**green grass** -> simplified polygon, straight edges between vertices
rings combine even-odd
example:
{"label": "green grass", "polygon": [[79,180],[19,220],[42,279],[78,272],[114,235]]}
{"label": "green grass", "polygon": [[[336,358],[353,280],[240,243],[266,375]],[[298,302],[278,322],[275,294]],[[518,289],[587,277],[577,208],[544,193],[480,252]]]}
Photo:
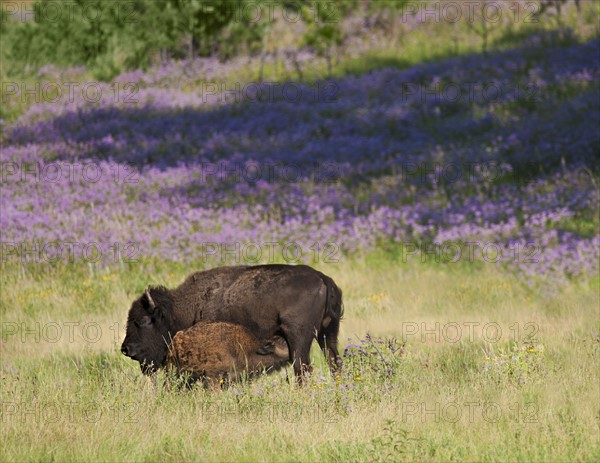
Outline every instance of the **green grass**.
{"label": "green grass", "polygon": [[[359,343],[370,332],[374,341],[363,341],[364,355],[346,356],[342,375],[332,378],[315,344],[312,355],[316,369],[303,389],[288,382],[289,370],[215,393],[196,388],[190,391],[177,389],[161,372],[154,383],[142,376],[137,364],[118,353],[129,304],[148,282],[177,286],[195,266],[147,263],[92,272],[86,266],[19,268],[13,264],[2,267],[2,342],[0,456],[1,461],[164,461],[169,460],[240,461],[597,461],[600,455],[598,390],[600,347],[597,279],[573,281],[551,296],[525,287],[513,277],[501,274],[490,264],[476,269],[467,265],[447,266],[391,260],[383,253],[321,266],[344,290],[345,316],[341,326],[340,344]],[[377,344],[378,337],[386,337],[390,344]]]}

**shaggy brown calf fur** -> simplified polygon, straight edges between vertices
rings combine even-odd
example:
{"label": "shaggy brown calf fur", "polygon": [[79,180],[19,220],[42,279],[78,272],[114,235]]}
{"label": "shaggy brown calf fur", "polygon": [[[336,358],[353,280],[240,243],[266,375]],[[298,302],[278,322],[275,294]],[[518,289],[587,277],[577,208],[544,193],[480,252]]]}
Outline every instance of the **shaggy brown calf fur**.
{"label": "shaggy brown calf fur", "polygon": [[286,342],[282,337],[277,336],[265,342],[258,339],[241,325],[223,322],[201,322],[185,330],[178,332],[173,339],[167,357],[166,368],[179,374],[188,373],[192,382],[201,379],[208,386],[215,388],[223,381],[234,381],[239,379],[240,375],[244,372],[250,377],[265,371],[269,372],[278,370],[289,362],[289,350]]}

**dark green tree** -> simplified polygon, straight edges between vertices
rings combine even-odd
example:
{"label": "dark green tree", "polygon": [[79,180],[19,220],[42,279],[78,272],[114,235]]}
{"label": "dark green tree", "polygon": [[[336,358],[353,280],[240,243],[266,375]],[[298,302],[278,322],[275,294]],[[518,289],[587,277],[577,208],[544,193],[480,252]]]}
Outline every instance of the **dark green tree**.
{"label": "dark green tree", "polygon": [[314,11],[310,11],[308,6],[303,6],[303,19],[306,24],[306,30],[302,39],[302,45],[310,48],[315,51],[317,55],[324,57],[326,61],[328,70],[328,75],[331,76],[333,69],[333,56],[337,49],[342,44],[344,37],[340,25],[342,16],[340,8],[335,8],[338,2],[334,2],[323,0],[319,0],[312,3]]}

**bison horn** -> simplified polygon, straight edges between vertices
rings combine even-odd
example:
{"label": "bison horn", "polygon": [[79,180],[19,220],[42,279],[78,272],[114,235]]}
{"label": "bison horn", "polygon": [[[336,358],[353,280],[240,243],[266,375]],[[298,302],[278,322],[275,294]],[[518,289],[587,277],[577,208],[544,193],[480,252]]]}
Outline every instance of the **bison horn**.
{"label": "bison horn", "polygon": [[150,312],[152,314],[156,308],[156,305],[154,301],[151,296],[149,288],[148,288],[145,293],[146,296],[149,302]]}

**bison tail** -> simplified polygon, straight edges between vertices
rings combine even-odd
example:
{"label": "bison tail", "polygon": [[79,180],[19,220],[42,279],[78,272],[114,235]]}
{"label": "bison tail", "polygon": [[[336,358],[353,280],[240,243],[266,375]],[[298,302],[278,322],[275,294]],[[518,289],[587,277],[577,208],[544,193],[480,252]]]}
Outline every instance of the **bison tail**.
{"label": "bison tail", "polygon": [[333,372],[339,371],[342,366],[342,360],[339,354],[337,347],[340,323],[343,316],[342,292],[332,279],[320,273],[320,275],[327,288],[327,296],[325,312],[320,328],[317,334],[317,339],[320,347],[324,352],[327,357],[330,370]]}
{"label": "bison tail", "polygon": [[339,324],[343,316],[344,311],[342,299],[342,292],[341,290],[330,277],[319,272],[321,277],[327,288],[327,297],[325,314],[324,318],[329,318]]}

